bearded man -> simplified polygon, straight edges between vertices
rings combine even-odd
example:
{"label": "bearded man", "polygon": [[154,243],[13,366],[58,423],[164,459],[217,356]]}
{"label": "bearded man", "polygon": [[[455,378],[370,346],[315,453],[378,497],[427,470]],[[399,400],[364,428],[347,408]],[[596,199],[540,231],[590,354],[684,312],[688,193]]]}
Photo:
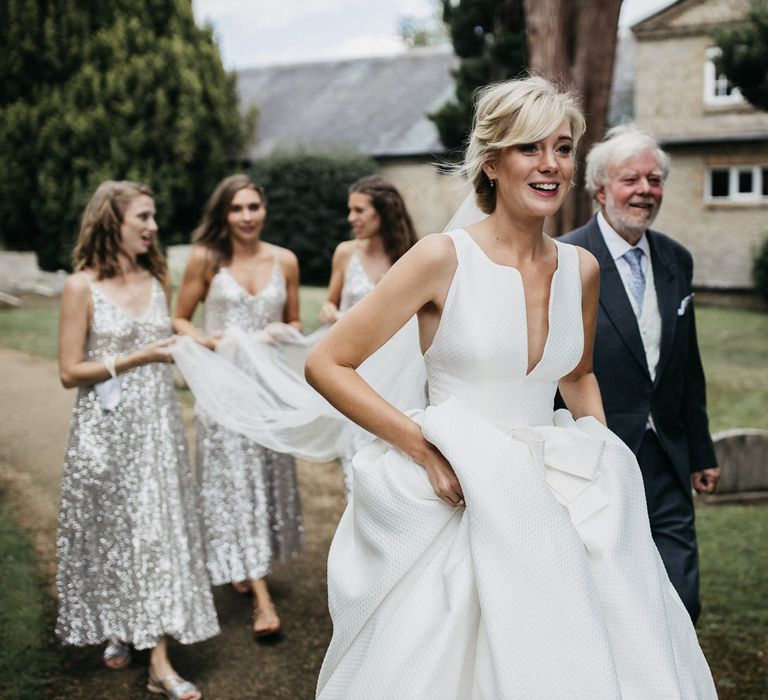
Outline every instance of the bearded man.
{"label": "bearded man", "polygon": [[650,228],[661,206],[670,160],[651,135],[631,124],[610,130],[605,140],[593,146],[586,160],[586,185],[600,209],[585,225],[563,236],[560,240],[587,248],[598,260],[601,272],[600,304],[594,351],[594,371],[601,389],[608,425],[636,454],[643,476],[652,534],[670,578],[695,623],[699,614],[699,572],[692,491],[713,493],[720,475],[708,427],[704,376],[697,342],[692,289],[693,260],[688,250],[671,238]]}

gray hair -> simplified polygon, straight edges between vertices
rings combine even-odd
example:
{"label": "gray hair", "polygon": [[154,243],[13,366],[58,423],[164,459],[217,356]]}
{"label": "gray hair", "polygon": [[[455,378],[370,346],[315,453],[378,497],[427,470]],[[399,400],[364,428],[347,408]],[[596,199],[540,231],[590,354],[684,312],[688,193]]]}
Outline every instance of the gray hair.
{"label": "gray hair", "polygon": [[586,159],[585,185],[590,195],[594,198],[598,190],[606,183],[608,168],[612,165],[622,164],[633,157],[649,151],[654,154],[662,170],[662,178],[666,179],[669,172],[669,155],[660,148],[654,136],[648,131],[640,128],[632,123],[613,127],[608,131],[604,140],[594,145],[589,152]]}
{"label": "gray hair", "polygon": [[498,152],[507,147],[520,144],[535,143],[549,136],[564,120],[568,120],[572,134],[574,151],[587,126],[574,94],[560,91],[556,85],[541,77],[533,76],[523,79],[517,79],[489,85],[481,90],[477,96],[470,139],[460,171],[473,184],[477,206],[487,214],[493,213],[496,205],[496,193],[482,168],[484,164],[493,160]]}

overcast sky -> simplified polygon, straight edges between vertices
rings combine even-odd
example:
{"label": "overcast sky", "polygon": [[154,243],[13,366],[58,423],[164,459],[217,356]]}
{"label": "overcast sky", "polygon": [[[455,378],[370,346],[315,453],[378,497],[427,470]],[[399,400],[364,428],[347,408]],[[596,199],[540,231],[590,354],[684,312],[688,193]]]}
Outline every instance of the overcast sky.
{"label": "overcast sky", "polygon": [[[229,69],[269,64],[396,53],[404,48],[398,36],[398,18],[402,16],[429,17],[435,12],[436,0],[192,0],[197,22],[210,22],[213,26],[225,65]],[[673,0],[623,0],[621,23],[625,27],[670,4]]]}

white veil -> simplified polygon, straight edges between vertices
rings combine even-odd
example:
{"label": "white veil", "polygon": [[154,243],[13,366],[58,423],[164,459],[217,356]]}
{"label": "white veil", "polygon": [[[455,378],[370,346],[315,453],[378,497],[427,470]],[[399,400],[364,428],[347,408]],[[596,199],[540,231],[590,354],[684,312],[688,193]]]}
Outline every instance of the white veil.
{"label": "white veil", "polygon": [[[214,352],[186,336],[180,337],[171,349],[176,365],[195,397],[197,410],[202,410],[217,423],[277,452],[286,453],[312,461],[325,462],[349,453],[374,437],[336,410],[305,381],[303,367],[309,352],[330,328],[324,327],[305,337],[292,326],[276,323],[262,331],[247,333],[237,328],[228,328]],[[415,315],[383,346],[361,364],[357,371],[369,385],[391,404],[403,411],[426,407],[426,370],[420,349],[417,319]],[[474,192],[470,192],[459,207],[444,230],[461,228],[481,220],[486,216],[475,204]]]}
{"label": "white veil", "polygon": [[[286,324],[272,324],[263,331],[248,333],[236,328],[228,328],[214,352],[184,335],[171,347],[175,363],[195,397],[197,410],[202,410],[217,423],[275,451],[291,454],[312,461],[325,462],[346,454],[373,437],[335,409],[304,380],[303,366],[308,353],[327,331],[327,326],[306,337]],[[426,406],[426,373],[419,346],[417,319],[413,317],[390,340],[363,363],[356,371],[385,399],[403,411]]]}

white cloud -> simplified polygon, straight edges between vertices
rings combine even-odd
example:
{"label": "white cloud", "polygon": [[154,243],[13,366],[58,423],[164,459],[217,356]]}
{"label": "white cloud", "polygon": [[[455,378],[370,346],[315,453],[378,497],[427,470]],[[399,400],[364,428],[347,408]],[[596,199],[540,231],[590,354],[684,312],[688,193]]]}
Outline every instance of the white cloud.
{"label": "white cloud", "polygon": [[393,54],[401,52],[405,50],[403,43],[396,34],[382,34],[372,34],[355,37],[347,40],[338,45],[335,52],[340,57],[347,58],[389,54]]}

